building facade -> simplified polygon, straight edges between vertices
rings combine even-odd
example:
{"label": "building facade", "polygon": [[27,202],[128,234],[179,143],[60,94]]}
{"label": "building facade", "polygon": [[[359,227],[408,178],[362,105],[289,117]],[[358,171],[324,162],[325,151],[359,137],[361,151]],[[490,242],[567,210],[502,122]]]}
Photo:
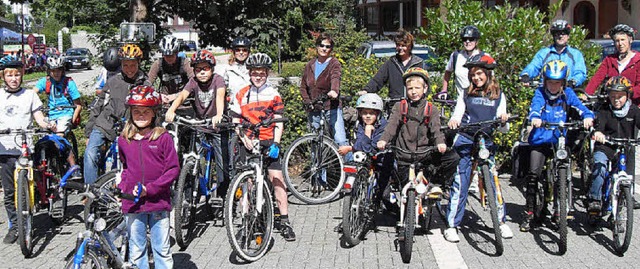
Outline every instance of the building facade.
{"label": "building facade", "polygon": [[199,38],[198,34],[198,30],[194,29],[191,25],[189,21],[186,21],[176,15],[168,18],[167,21],[163,22],[161,26],[168,29],[171,33],[175,37],[184,41],[194,41],[199,49],[200,47]]}

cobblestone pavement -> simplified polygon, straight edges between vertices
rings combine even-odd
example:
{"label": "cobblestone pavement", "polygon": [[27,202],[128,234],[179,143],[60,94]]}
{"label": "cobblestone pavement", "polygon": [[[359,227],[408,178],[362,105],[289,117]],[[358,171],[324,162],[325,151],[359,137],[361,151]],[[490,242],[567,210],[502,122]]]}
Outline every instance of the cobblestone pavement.
{"label": "cobblestone pavement", "polygon": [[[333,228],[340,223],[341,202],[312,206],[293,204],[289,210],[298,239],[294,242],[285,242],[278,234],[271,250],[260,260],[251,264],[243,264],[233,255],[227,239],[225,228],[212,221],[202,221],[198,227],[198,237],[184,250],[179,250],[176,244],[172,248],[176,268],[224,268],[239,267],[262,268],[413,268],[450,268],[454,267],[485,268],[636,268],[640,255],[639,229],[640,217],[636,213],[633,241],[625,256],[619,258],[613,250],[610,230],[596,231],[587,224],[583,208],[579,207],[574,220],[570,222],[568,250],[565,255],[557,256],[557,233],[545,226],[531,233],[518,232],[518,224],[522,217],[524,199],[519,188],[521,182],[510,182],[507,177],[502,177],[503,191],[508,211],[507,223],[515,233],[515,238],[505,240],[505,250],[503,256],[495,257],[491,224],[482,221],[488,219],[488,212],[483,210],[475,197],[471,197],[461,229],[461,242],[455,245],[442,240],[442,220],[436,216],[430,235],[416,235],[412,262],[407,265],[403,264],[399,254],[394,248],[395,231],[393,218],[385,217],[378,219],[378,230],[367,235],[365,240],[355,247],[347,248],[340,244],[340,235],[334,232]],[[72,217],[62,225],[54,228],[45,212],[36,216],[36,243],[33,258],[24,259],[17,244],[9,245],[0,244],[0,268],[60,268],[64,266],[64,260],[72,251],[77,233],[82,230],[81,213],[82,208],[75,197],[70,207]],[[6,214],[3,207],[0,214],[0,221],[6,221]],[[0,228],[0,235],[4,236],[7,226],[5,222]],[[200,213],[199,218],[206,219],[206,214]]]}

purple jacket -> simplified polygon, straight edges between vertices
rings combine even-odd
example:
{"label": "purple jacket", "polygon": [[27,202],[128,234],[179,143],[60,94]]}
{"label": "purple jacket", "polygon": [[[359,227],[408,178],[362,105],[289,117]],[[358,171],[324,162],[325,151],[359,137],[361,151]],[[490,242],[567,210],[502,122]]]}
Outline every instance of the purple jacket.
{"label": "purple jacket", "polygon": [[147,196],[140,199],[137,204],[129,200],[122,200],[122,209],[124,213],[156,212],[157,211],[171,211],[170,189],[173,182],[178,176],[180,172],[178,156],[175,150],[171,136],[166,131],[157,139],[153,141],[149,141],[149,135],[141,140],[131,140],[129,143],[122,135],[118,139],[119,152],[123,166],[122,179],[119,186],[124,193],[133,193],[134,188],[138,182],[142,183],[147,189]]}

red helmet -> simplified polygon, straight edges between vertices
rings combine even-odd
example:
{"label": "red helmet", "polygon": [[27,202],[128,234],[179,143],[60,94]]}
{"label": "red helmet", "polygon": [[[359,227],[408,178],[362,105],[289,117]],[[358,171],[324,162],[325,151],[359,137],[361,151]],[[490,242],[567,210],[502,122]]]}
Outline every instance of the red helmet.
{"label": "red helmet", "polygon": [[126,105],[130,106],[134,106],[155,107],[161,105],[162,101],[160,95],[152,86],[140,85],[141,86],[136,86],[130,90],[129,94],[126,98]]}
{"label": "red helmet", "polygon": [[205,62],[209,63],[211,67],[215,66],[216,65],[216,61],[214,56],[210,51],[206,50],[200,50],[193,55],[191,59],[191,63],[192,67],[198,64],[198,63]]}

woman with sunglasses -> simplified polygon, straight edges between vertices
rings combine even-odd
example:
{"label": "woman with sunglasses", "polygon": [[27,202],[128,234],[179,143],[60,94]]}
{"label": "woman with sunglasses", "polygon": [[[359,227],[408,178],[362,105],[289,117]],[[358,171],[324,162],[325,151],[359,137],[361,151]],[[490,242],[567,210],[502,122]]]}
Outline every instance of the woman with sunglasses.
{"label": "woman with sunglasses", "polygon": [[468,70],[464,65],[466,64],[467,60],[476,55],[485,55],[485,52],[481,51],[477,46],[481,33],[477,27],[469,25],[464,27],[461,31],[460,36],[463,43],[463,50],[457,50],[452,53],[446,67],[443,80],[442,90],[438,95],[438,99],[447,99],[448,95],[448,87],[452,74],[454,74],[456,91],[459,97],[470,85]]}
{"label": "woman with sunglasses", "polygon": [[250,54],[251,40],[246,37],[236,37],[232,42],[231,47],[233,52],[229,58],[229,67],[225,71],[223,75],[224,81],[229,91],[229,96],[233,96],[241,89],[251,84],[250,79],[249,72],[246,66],[245,62]]}
{"label": "woman with sunglasses", "polygon": [[[348,141],[346,137],[342,109],[342,105],[339,97],[340,93],[341,73],[341,64],[336,58],[331,56],[334,46],[334,42],[331,36],[326,33],[322,33],[315,39],[317,58],[310,61],[305,65],[301,81],[300,92],[307,112],[310,125],[319,126],[321,118],[319,113],[325,113],[325,118],[329,120],[330,130],[336,143],[339,145],[341,154],[347,154],[346,159],[351,160],[351,154],[348,150]],[[328,96],[328,99],[322,104],[312,104],[312,102],[322,95]]]}

